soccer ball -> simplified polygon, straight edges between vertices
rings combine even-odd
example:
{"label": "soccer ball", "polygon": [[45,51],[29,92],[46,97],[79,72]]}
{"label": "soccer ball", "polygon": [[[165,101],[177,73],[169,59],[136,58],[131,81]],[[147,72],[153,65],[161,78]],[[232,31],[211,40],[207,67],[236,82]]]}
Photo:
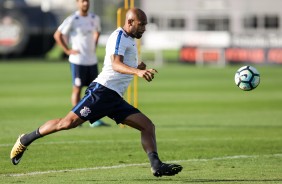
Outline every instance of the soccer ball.
{"label": "soccer ball", "polygon": [[260,81],[260,75],[257,69],[251,66],[244,66],[240,68],[239,68],[236,73],[235,76],[235,84],[241,89],[245,91],[249,91],[254,89],[259,85]]}

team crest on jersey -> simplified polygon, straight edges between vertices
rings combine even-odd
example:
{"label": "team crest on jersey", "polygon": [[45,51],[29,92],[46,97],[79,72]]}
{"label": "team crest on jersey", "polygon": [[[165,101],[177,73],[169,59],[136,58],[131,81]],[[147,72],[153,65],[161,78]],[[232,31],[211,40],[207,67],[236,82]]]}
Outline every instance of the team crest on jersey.
{"label": "team crest on jersey", "polygon": [[85,106],[84,108],[80,110],[80,112],[81,116],[86,117],[88,116],[89,113],[90,115],[91,111],[88,107]]}

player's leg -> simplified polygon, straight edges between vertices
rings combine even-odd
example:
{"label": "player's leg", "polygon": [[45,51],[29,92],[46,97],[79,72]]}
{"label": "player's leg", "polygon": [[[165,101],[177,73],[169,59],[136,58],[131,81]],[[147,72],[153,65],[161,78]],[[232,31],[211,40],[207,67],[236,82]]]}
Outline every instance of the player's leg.
{"label": "player's leg", "polygon": [[83,66],[71,63],[70,64],[72,80],[72,87],[71,102],[73,107],[80,101],[81,97],[81,90],[83,86],[83,78],[82,78],[84,71],[82,70],[84,70]]}
{"label": "player's leg", "polygon": [[125,124],[129,126],[139,130],[141,133],[141,141],[143,148],[146,153],[155,152],[157,152],[156,138],[155,135],[155,127],[151,120],[143,114],[141,113],[136,113],[131,115],[130,115],[124,120],[123,124]]}
{"label": "player's leg", "polygon": [[169,176],[175,175],[176,174],[182,170],[182,166],[181,166],[177,164],[170,164],[162,163],[158,156],[156,139],[155,132],[155,127],[151,120],[142,113],[137,113],[129,115],[126,119],[125,119],[123,123],[134,128],[139,130],[141,133],[141,143],[145,152],[146,152],[150,161],[151,165],[151,169],[155,177],[160,177],[164,175]]}
{"label": "player's leg", "polygon": [[71,102],[73,107],[80,101],[81,97],[81,87],[77,86],[73,86],[72,89]]}
{"label": "player's leg", "polygon": [[39,133],[43,136],[53,133],[58,132],[56,131],[66,130],[77,127],[78,126],[85,122],[85,120],[83,120],[77,116],[74,112],[70,111],[67,115],[66,117],[59,119],[52,120],[48,121],[39,128]]}
{"label": "player's leg", "polygon": [[[74,107],[78,104],[81,99],[81,92],[83,85],[82,83],[83,81],[81,77],[83,75],[84,71],[83,72],[83,67],[82,65],[78,65],[76,64],[70,63],[71,70],[72,82],[72,88],[71,101],[72,107]],[[80,126],[82,126],[81,124]]]}
{"label": "player's leg", "polygon": [[78,117],[75,113],[71,112],[69,112],[65,118],[54,119],[48,121],[39,128],[36,130],[28,134],[22,134],[17,140],[11,151],[10,157],[14,165],[17,165],[20,161],[25,151],[30,144],[37,139],[50,134],[63,130],[74,128],[86,121]]}

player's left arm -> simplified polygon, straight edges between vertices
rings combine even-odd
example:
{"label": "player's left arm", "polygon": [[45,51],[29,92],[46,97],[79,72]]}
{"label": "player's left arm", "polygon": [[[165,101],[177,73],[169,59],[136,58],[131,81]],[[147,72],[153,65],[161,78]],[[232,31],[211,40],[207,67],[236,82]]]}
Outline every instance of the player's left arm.
{"label": "player's left arm", "polygon": [[95,29],[93,33],[93,38],[95,42],[95,49],[96,49],[98,44],[101,32],[101,24],[100,17],[97,15],[95,15],[95,21],[94,19],[95,23],[94,22],[95,26],[96,24]]}
{"label": "player's left arm", "polygon": [[93,39],[95,42],[95,50],[97,47],[100,36],[100,32],[96,31],[93,33]]}

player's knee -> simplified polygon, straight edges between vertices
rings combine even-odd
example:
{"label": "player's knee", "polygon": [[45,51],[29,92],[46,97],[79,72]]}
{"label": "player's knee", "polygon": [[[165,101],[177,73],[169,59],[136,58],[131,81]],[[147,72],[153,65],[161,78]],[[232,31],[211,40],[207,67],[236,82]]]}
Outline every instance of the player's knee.
{"label": "player's knee", "polygon": [[146,131],[150,131],[154,132],[155,130],[155,126],[151,120],[148,120],[146,124],[145,129]]}
{"label": "player's knee", "polygon": [[58,129],[61,130],[65,130],[77,127],[75,126],[74,125],[71,120],[61,119],[58,124]]}

